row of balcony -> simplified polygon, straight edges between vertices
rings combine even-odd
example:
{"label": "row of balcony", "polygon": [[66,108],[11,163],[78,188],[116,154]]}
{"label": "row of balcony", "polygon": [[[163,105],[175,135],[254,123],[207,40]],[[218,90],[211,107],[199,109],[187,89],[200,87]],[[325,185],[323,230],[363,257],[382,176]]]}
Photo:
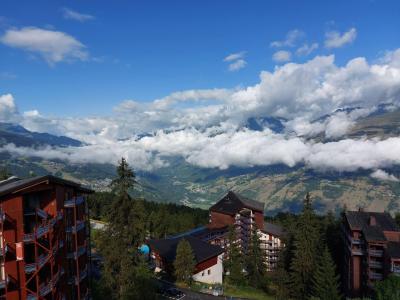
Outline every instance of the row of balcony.
{"label": "row of balcony", "polygon": [[57,222],[58,221],[62,220],[63,216],[62,212],[59,212],[56,217],[53,218],[48,221],[46,225],[40,225],[35,228],[35,232],[31,233],[24,234],[23,241],[26,242],[32,242],[36,239],[40,238],[49,232],[51,228],[53,228]]}
{"label": "row of balcony", "polygon": [[56,247],[54,247],[51,253],[43,254],[39,256],[36,262],[28,264],[25,264],[25,272],[29,274],[29,273],[33,273],[34,271],[39,269],[43,267],[50,259],[53,255],[54,256],[58,249],[61,249],[64,245],[63,241],[60,241]]}

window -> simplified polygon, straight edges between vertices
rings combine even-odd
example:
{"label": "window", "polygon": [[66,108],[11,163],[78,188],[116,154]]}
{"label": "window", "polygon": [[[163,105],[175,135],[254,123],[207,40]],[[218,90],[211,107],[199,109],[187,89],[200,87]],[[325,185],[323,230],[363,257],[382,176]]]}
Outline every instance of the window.
{"label": "window", "polygon": [[211,270],[210,269],[207,271],[209,276],[211,274]]}
{"label": "window", "polygon": [[201,275],[203,278],[204,274],[204,270]]}

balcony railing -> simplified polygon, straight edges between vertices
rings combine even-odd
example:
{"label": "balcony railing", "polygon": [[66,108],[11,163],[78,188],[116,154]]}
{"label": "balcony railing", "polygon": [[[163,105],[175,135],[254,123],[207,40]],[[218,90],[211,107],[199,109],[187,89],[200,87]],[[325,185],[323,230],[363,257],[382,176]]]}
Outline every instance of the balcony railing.
{"label": "balcony railing", "polygon": [[383,268],[383,263],[378,261],[370,261],[369,264],[370,267],[373,268]]}
{"label": "balcony railing", "polygon": [[378,273],[374,272],[370,272],[369,274],[369,278],[375,280],[382,280],[383,278],[383,274]]}
{"label": "balcony railing", "polygon": [[70,258],[77,259],[82,255],[85,253],[86,253],[87,249],[86,244],[82,246],[79,246],[77,251],[67,253],[67,258]]}
{"label": "balcony railing", "polygon": [[64,203],[64,207],[73,207],[81,204],[85,201],[85,197],[81,196],[77,197],[76,197],[65,201]]}
{"label": "balcony railing", "polygon": [[394,265],[393,264],[392,269],[391,271],[396,274],[400,275],[400,266],[398,265]]}
{"label": "balcony railing", "polygon": [[40,225],[35,228],[35,232],[31,233],[28,233],[24,234],[23,241],[26,242],[32,242],[35,240],[35,236],[36,238],[40,238],[49,232],[50,229],[54,227],[58,220],[62,219],[64,217],[63,216],[62,212],[59,212],[56,217],[53,218],[48,221],[47,224],[43,225]]}
{"label": "balcony railing", "polygon": [[381,257],[383,256],[383,250],[379,250],[369,249],[368,252],[370,256]]}
{"label": "balcony railing", "polygon": [[76,233],[85,228],[85,222],[83,221],[77,221],[77,224],[74,226],[67,227],[66,230],[67,233]]}

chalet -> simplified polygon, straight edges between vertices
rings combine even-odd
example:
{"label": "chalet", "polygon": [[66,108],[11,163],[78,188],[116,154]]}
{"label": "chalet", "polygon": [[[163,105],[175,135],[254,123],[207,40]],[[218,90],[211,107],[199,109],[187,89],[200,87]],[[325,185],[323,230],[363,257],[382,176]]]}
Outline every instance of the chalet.
{"label": "chalet", "polygon": [[222,262],[224,250],[220,247],[215,245],[212,245],[190,235],[184,235],[184,236],[155,240],[150,240],[148,243],[150,247],[150,257],[155,260],[156,272],[163,270],[171,273],[173,269],[173,262],[175,262],[177,246],[182,239],[188,241],[192,249],[196,263],[195,271],[192,278],[196,281],[211,284],[222,284],[223,268]]}
{"label": "chalet", "polygon": [[349,296],[360,296],[365,292],[372,290],[375,282],[385,279],[388,275],[392,273],[400,275],[400,231],[393,218],[387,213],[356,211],[347,211],[344,216],[343,229],[343,236],[345,243],[345,260],[342,277],[344,281],[344,285]]}

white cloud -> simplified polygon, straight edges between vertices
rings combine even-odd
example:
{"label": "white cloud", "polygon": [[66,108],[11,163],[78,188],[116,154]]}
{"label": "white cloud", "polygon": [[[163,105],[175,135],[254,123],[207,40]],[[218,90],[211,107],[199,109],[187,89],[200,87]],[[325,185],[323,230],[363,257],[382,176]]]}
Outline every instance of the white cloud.
{"label": "white cloud", "polygon": [[317,49],[318,49],[319,45],[318,43],[313,43],[310,45],[306,43],[302,45],[304,46],[299,47],[296,51],[296,54],[300,56],[305,56],[309,55],[314,51]]}
{"label": "white cloud", "polygon": [[245,51],[241,51],[243,52],[234,53],[227,56],[224,59],[225,62],[229,62],[228,69],[230,71],[237,71],[243,68],[247,65],[247,63],[244,58],[246,53]]}
{"label": "white cloud", "polygon": [[336,31],[330,31],[326,32],[325,37],[326,37],[325,42],[325,47],[328,48],[339,48],[344,46],[344,45],[352,43],[356,38],[357,36],[357,32],[356,28],[352,28],[342,34],[340,32]]}
{"label": "white cloud", "polygon": [[384,170],[379,169],[370,174],[370,176],[376,179],[385,181],[389,181],[398,182],[400,181],[399,178],[398,178],[392,174],[390,174],[384,171]]}
{"label": "white cloud", "polygon": [[229,64],[228,69],[230,71],[237,71],[243,68],[247,65],[247,62],[245,60],[241,59],[238,60],[233,62],[234,63]]}
{"label": "white cloud", "polygon": [[234,61],[239,59],[243,59],[246,53],[245,51],[243,51],[239,52],[230,54],[224,58],[224,60],[225,62],[229,62]]}
{"label": "white cloud", "polygon": [[75,20],[75,21],[84,22],[95,19],[95,17],[91,15],[87,14],[80,13],[76,11],[72,10],[68,8],[64,8],[62,9],[63,13],[63,17],[66,19]]}
{"label": "white cloud", "polygon": [[289,31],[286,35],[286,36],[285,40],[281,41],[274,41],[269,44],[271,45],[269,46],[278,48],[279,47],[293,47],[295,46],[297,41],[303,38],[305,35],[303,31],[296,29]]}
{"label": "white cloud", "polygon": [[44,29],[33,27],[24,27],[20,29],[10,29],[6,31],[4,35],[0,37],[0,42],[8,46],[21,49],[41,56],[50,64],[58,63],[62,61],[81,60],[86,60],[89,55],[84,45],[73,37],[63,32]]}
{"label": "white cloud", "polygon": [[272,57],[272,59],[276,62],[287,62],[291,60],[291,52],[289,51],[284,50],[280,50],[280,51],[275,52]]}
{"label": "white cloud", "polygon": [[5,95],[0,95],[0,122],[14,122],[19,120],[18,110],[15,104],[13,96],[10,94],[3,94]]}
{"label": "white cloud", "polygon": [[[73,162],[116,162],[121,155],[129,156],[132,163],[136,168],[155,168],[165,165],[164,157],[180,156],[190,163],[203,167],[226,168],[230,166],[251,166],[281,163],[291,166],[302,164],[319,170],[353,171],[358,169],[375,170],[400,164],[400,137],[385,140],[351,139],[336,140],[348,132],[358,118],[369,114],[380,103],[392,103],[395,108],[400,106],[400,72],[398,50],[394,50],[376,63],[370,64],[363,58],[355,58],[340,67],[335,64],[334,56],[318,56],[304,63],[290,63],[277,67],[272,71],[261,71],[259,82],[250,86],[233,89],[212,89],[179,91],[147,103],[127,99],[114,108],[114,113],[105,117],[57,118],[42,115],[36,110],[18,114],[12,95],[2,95],[0,103],[0,115],[4,119],[20,119],[19,123],[31,130],[66,135],[90,144],[84,147],[60,149],[21,149],[10,146],[2,150],[22,155],[38,155],[42,157],[58,157]],[[243,125],[249,117],[262,117],[267,116],[285,118],[285,133],[275,134],[267,129],[260,132],[243,129]],[[322,134],[335,140],[329,143],[315,142],[310,138]],[[337,108],[366,107],[371,109],[341,110]],[[139,138],[142,133],[150,133],[150,136]],[[319,118],[328,113],[329,117]]]}

